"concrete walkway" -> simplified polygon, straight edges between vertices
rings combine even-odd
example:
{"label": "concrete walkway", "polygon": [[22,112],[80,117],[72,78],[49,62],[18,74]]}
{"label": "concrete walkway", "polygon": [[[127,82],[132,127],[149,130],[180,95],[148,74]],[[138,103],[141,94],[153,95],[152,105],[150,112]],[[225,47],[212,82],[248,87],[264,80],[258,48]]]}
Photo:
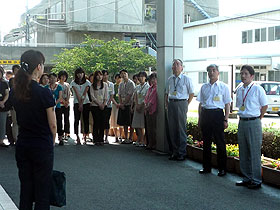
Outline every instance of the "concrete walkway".
{"label": "concrete walkway", "polygon": [[[179,162],[169,161],[165,155],[161,155],[132,145],[124,145],[112,144],[101,147],[88,145],[76,146],[71,141],[67,145],[55,148],[55,169],[66,172],[67,182],[67,206],[61,209],[74,210],[107,210],[111,209],[116,210],[120,209],[133,210],[160,210],[211,209],[262,210],[266,209],[273,210],[280,210],[280,190],[269,186],[265,185],[259,190],[250,190],[244,187],[235,187],[235,181],[241,179],[233,174],[229,174],[225,177],[217,177],[217,170],[213,170],[212,174],[206,175],[201,175],[197,172],[201,167],[201,165],[190,160]],[[0,183],[16,205],[19,203],[19,184],[16,165],[14,157],[14,148],[0,148]],[[51,209],[60,209],[52,207]]]}

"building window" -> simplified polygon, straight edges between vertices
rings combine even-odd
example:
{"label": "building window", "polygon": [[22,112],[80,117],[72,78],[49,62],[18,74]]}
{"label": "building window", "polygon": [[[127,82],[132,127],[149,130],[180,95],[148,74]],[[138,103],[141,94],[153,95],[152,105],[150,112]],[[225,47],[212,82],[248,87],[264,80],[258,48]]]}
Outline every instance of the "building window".
{"label": "building window", "polygon": [[184,15],[184,23],[190,23],[191,22],[190,19],[190,14],[186,14],[188,15]]}
{"label": "building window", "polygon": [[256,81],[260,81],[260,73],[259,72],[255,72],[254,80]]}
{"label": "building window", "polygon": [[220,72],[219,76],[219,80],[224,82],[224,83],[228,84],[228,72]]}
{"label": "building window", "polygon": [[268,71],[268,81],[275,81],[280,82],[280,71]]}
{"label": "building window", "polygon": [[247,43],[247,31],[243,31],[242,34],[242,43]]}
{"label": "building window", "polygon": [[154,4],[145,4],[145,19],[147,20],[151,20],[155,21],[156,19],[156,5]]}
{"label": "building window", "polygon": [[275,40],[280,40],[280,26],[275,26]]}
{"label": "building window", "polygon": [[199,84],[203,84],[207,82],[207,72],[199,72]]}
{"label": "building window", "polygon": [[252,33],[253,35],[252,30],[247,30],[249,31],[243,31],[242,34],[242,43],[252,43]]}
{"label": "building window", "polygon": [[235,82],[235,89],[241,82],[241,77],[240,73],[235,73],[235,80],[236,84]]}
{"label": "building window", "polygon": [[212,35],[208,37],[208,39],[209,45],[207,46],[212,47],[216,47],[216,35]]}
{"label": "building window", "polygon": [[260,40],[260,29],[255,29],[255,42],[259,42]]}
{"label": "building window", "polygon": [[274,37],[275,37],[274,30],[275,32],[274,27],[269,27],[268,30],[268,41],[274,41],[275,40]]}
{"label": "building window", "polygon": [[59,2],[58,2],[50,7],[50,19],[59,20],[63,19],[63,2],[61,1]]}
{"label": "building window", "polygon": [[262,42],[266,41],[266,28],[262,28],[261,31],[261,40]]}
{"label": "building window", "polygon": [[207,48],[207,36],[203,36],[205,37],[199,37],[199,48]]}

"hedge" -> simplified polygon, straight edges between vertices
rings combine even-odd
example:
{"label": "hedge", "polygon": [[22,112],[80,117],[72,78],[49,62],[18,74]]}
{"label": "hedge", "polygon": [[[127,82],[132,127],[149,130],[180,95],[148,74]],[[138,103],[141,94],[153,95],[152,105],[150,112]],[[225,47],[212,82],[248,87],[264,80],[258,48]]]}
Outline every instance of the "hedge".
{"label": "hedge", "polygon": [[[280,130],[275,128],[268,127],[264,127],[263,131],[262,154],[266,157],[276,159],[280,158]],[[199,141],[203,140],[201,132],[199,128],[198,127],[198,118],[188,118],[187,121],[188,121],[187,128],[187,133],[188,135],[192,135],[194,140],[198,140]],[[238,125],[233,123],[229,123],[229,125],[227,129],[225,129],[225,138],[226,144],[238,144],[237,133],[238,129]]]}

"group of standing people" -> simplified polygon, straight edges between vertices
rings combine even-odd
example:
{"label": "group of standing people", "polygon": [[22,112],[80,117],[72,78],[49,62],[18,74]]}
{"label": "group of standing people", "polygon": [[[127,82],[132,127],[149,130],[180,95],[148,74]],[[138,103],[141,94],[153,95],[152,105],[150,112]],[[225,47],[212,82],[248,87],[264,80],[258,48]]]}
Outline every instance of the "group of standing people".
{"label": "group of standing people", "polygon": [[[114,127],[116,141],[122,141],[117,133],[117,126],[124,126],[124,143],[132,143],[127,133],[130,126],[130,133],[136,128],[137,138],[136,145],[147,144],[149,149],[156,149],[156,138],[157,80],[156,73],[152,73],[149,78],[145,72],[140,72],[135,78],[135,82],[129,79],[127,70],[123,69],[115,77],[116,84],[108,81],[108,70],[96,71],[87,78],[82,68],[76,68],[74,75],[74,80],[69,84],[67,83],[68,75],[66,71],[60,71],[57,77],[54,73],[48,75],[44,74],[44,56],[40,51],[28,50],[21,57],[21,65],[14,79],[10,94],[10,101],[16,113],[19,129],[16,146],[16,158],[20,183],[20,209],[31,209],[35,200],[35,209],[49,209],[49,197],[54,155],[53,150],[57,132],[60,144],[64,144],[62,139],[70,135],[69,124],[69,111],[70,105],[69,101],[71,90],[74,97],[74,131],[77,137],[77,144],[81,144],[78,129],[81,116],[83,121],[83,140],[85,141],[89,131],[89,114],[92,113],[93,123],[93,141],[98,145],[104,145],[104,129],[106,138],[110,127],[109,119]],[[240,165],[244,178],[241,182],[237,182],[236,186],[246,186],[251,189],[259,188],[261,184],[260,152],[262,139],[261,120],[267,108],[267,100],[264,90],[258,85],[253,83],[254,69],[250,66],[246,65],[241,68],[241,77],[243,84],[237,91],[237,106],[239,110],[238,114],[240,118],[238,129],[238,137],[240,152]],[[224,134],[224,129],[228,126],[229,108],[231,100],[228,88],[223,82],[218,81],[219,69],[217,65],[211,65],[207,67],[209,83],[203,85],[197,98],[199,102],[199,125],[202,131],[204,144],[203,161],[203,169],[198,172],[205,174],[211,172],[211,152],[210,147],[213,136],[217,145],[219,177],[226,175],[226,158]],[[194,95],[194,91],[191,79],[182,73],[183,69],[183,62],[179,59],[175,59],[172,65],[173,75],[167,80],[166,95],[166,108],[168,112],[168,123],[172,153],[169,159],[181,161],[186,158],[186,113]],[[9,97],[9,91],[7,83],[3,82],[4,70],[0,67],[0,119],[8,117],[3,110]],[[64,115],[64,126],[62,126],[62,115]],[[4,135],[1,133],[0,141]]]}
{"label": "group of standing people", "polygon": [[[257,189],[261,187],[261,158],[262,128],[261,121],[267,109],[267,98],[264,89],[253,82],[255,71],[250,65],[244,65],[241,69],[240,74],[243,85],[237,91],[237,98],[236,105],[239,109],[238,140],[239,147],[240,167],[241,171],[244,176],[243,180],[236,183],[236,186],[245,186],[251,189]],[[203,168],[198,173],[205,174],[211,173],[211,146],[213,138],[217,148],[218,176],[225,176],[227,159],[225,139],[224,138],[224,131],[228,126],[228,121],[230,109],[230,104],[232,101],[229,89],[225,83],[219,81],[219,66],[212,64],[207,67],[209,82],[202,85],[197,98],[199,102],[198,113],[199,113],[198,124],[202,132],[203,148]],[[170,139],[172,151],[169,160],[176,160],[180,161],[185,159],[186,155],[186,115],[189,104],[193,97],[193,86],[190,78],[182,74],[183,64],[180,59],[175,59],[172,66],[173,74],[167,81],[166,96],[166,108],[168,111],[168,122]]]}
{"label": "group of standing people", "polygon": [[2,66],[0,66],[0,146],[5,147],[9,146],[3,142],[4,139],[6,134],[9,142],[9,145],[15,145],[15,143],[17,139],[18,132],[18,128],[15,111],[12,106],[9,100],[9,94],[12,89],[14,86],[14,77],[20,68],[20,66],[18,65],[13,65],[12,68],[12,72],[10,71],[5,72]]}
{"label": "group of standing people", "polygon": [[[58,134],[59,144],[63,145],[64,138],[67,138],[70,134],[69,124],[70,94],[73,93],[74,99],[73,110],[74,108],[74,131],[77,137],[77,144],[81,144],[78,128],[81,120],[83,121],[83,139],[85,142],[89,132],[89,115],[91,112],[93,120],[92,124],[93,140],[96,145],[104,145],[104,132],[106,141],[110,126],[109,119],[113,122],[116,139],[117,142],[122,142],[121,134],[117,134],[117,127],[124,126],[124,143],[130,143],[128,135],[128,126],[133,131],[132,125],[137,130],[137,143],[144,143],[144,136],[148,136],[146,140],[149,149],[155,149],[156,144],[155,137],[155,125],[157,105],[157,86],[156,73],[151,74],[147,83],[147,75],[144,71],[139,73],[139,84],[135,85],[133,81],[128,78],[128,72],[124,69],[120,71],[120,74],[115,75],[116,85],[108,81],[108,70],[96,71],[87,78],[85,72],[82,68],[76,68],[74,75],[74,80],[69,84],[67,83],[68,75],[66,71],[59,72],[57,77],[55,73],[44,74],[44,67],[45,57],[40,51],[28,50],[22,54],[20,61],[21,65],[14,79],[14,85],[9,95],[9,90],[6,82],[2,84],[2,79],[0,85],[4,90],[4,94],[1,93],[0,108],[4,108],[4,105],[9,98],[17,116],[17,121],[19,128],[16,145],[16,158],[20,183],[20,202],[19,209],[32,209],[34,201],[35,203],[35,209],[49,209],[49,199],[54,156],[53,148],[55,144],[56,134]],[[5,74],[0,68],[1,77]],[[61,119],[64,118],[64,125]],[[150,125],[148,130],[146,125]]]}
{"label": "group of standing people", "polygon": [[[250,65],[244,65],[241,69],[240,74],[243,85],[237,90],[237,98],[236,105],[239,109],[238,113],[239,117],[238,132],[238,137],[240,164],[241,171],[244,176],[243,180],[236,183],[236,186],[245,186],[251,189],[256,189],[261,187],[261,157],[262,129],[261,120],[266,112],[267,106],[267,98],[264,89],[253,82],[255,71]],[[226,165],[227,159],[226,150],[226,146],[224,138],[224,131],[228,126],[228,120],[229,116],[231,99],[228,87],[223,82],[218,81],[219,73],[219,69],[217,65],[211,65],[207,67],[209,79],[209,83],[203,85],[197,98],[200,103],[199,106],[199,125],[200,125],[203,137],[203,169],[198,172],[204,174],[211,172],[211,145],[213,136],[217,146],[218,176],[222,176],[226,175]]]}
{"label": "group of standing people", "polygon": [[133,133],[135,128],[137,136],[136,146],[148,146],[147,149],[155,149],[155,129],[157,102],[156,88],[157,86],[156,73],[151,74],[148,78],[146,72],[140,72],[134,76],[134,81],[129,79],[127,70],[123,69],[115,76],[115,84],[109,81],[109,72],[106,70],[100,71],[96,71],[87,77],[84,70],[79,67],[74,71],[74,80],[69,84],[67,83],[68,75],[66,71],[59,71],[58,76],[54,73],[46,74],[42,75],[39,82],[42,86],[48,89],[52,92],[56,105],[55,109],[57,124],[57,129],[59,145],[63,145],[65,140],[69,138],[70,134],[69,111],[70,106],[69,101],[71,92],[73,93],[74,101],[73,105],[74,115],[74,132],[76,136],[77,145],[81,144],[79,133],[79,125],[81,121],[83,137],[82,143],[86,144],[90,131],[92,132],[93,142],[98,146],[108,142],[109,129],[112,127],[115,135],[115,141],[121,143],[132,143]]}

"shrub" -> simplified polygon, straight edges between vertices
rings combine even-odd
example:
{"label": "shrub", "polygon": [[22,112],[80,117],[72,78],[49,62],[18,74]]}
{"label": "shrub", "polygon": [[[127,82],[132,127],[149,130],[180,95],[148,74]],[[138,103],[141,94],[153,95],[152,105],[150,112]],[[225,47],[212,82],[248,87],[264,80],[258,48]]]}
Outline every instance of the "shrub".
{"label": "shrub", "polygon": [[[262,154],[264,154],[264,156],[276,159],[280,158],[280,130],[275,128],[270,127],[267,127],[263,128],[263,135],[262,150]],[[196,118],[188,118],[187,133],[193,137],[193,139],[197,140],[198,141],[202,141],[202,135],[200,129],[199,127],[198,129],[198,119]],[[234,145],[238,144],[237,136],[238,126],[237,124],[229,123],[229,125],[227,129],[225,129],[225,140],[226,144],[234,144]],[[234,153],[237,151],[230,151]],[[227,155],[230,156],[232,155]]]}

